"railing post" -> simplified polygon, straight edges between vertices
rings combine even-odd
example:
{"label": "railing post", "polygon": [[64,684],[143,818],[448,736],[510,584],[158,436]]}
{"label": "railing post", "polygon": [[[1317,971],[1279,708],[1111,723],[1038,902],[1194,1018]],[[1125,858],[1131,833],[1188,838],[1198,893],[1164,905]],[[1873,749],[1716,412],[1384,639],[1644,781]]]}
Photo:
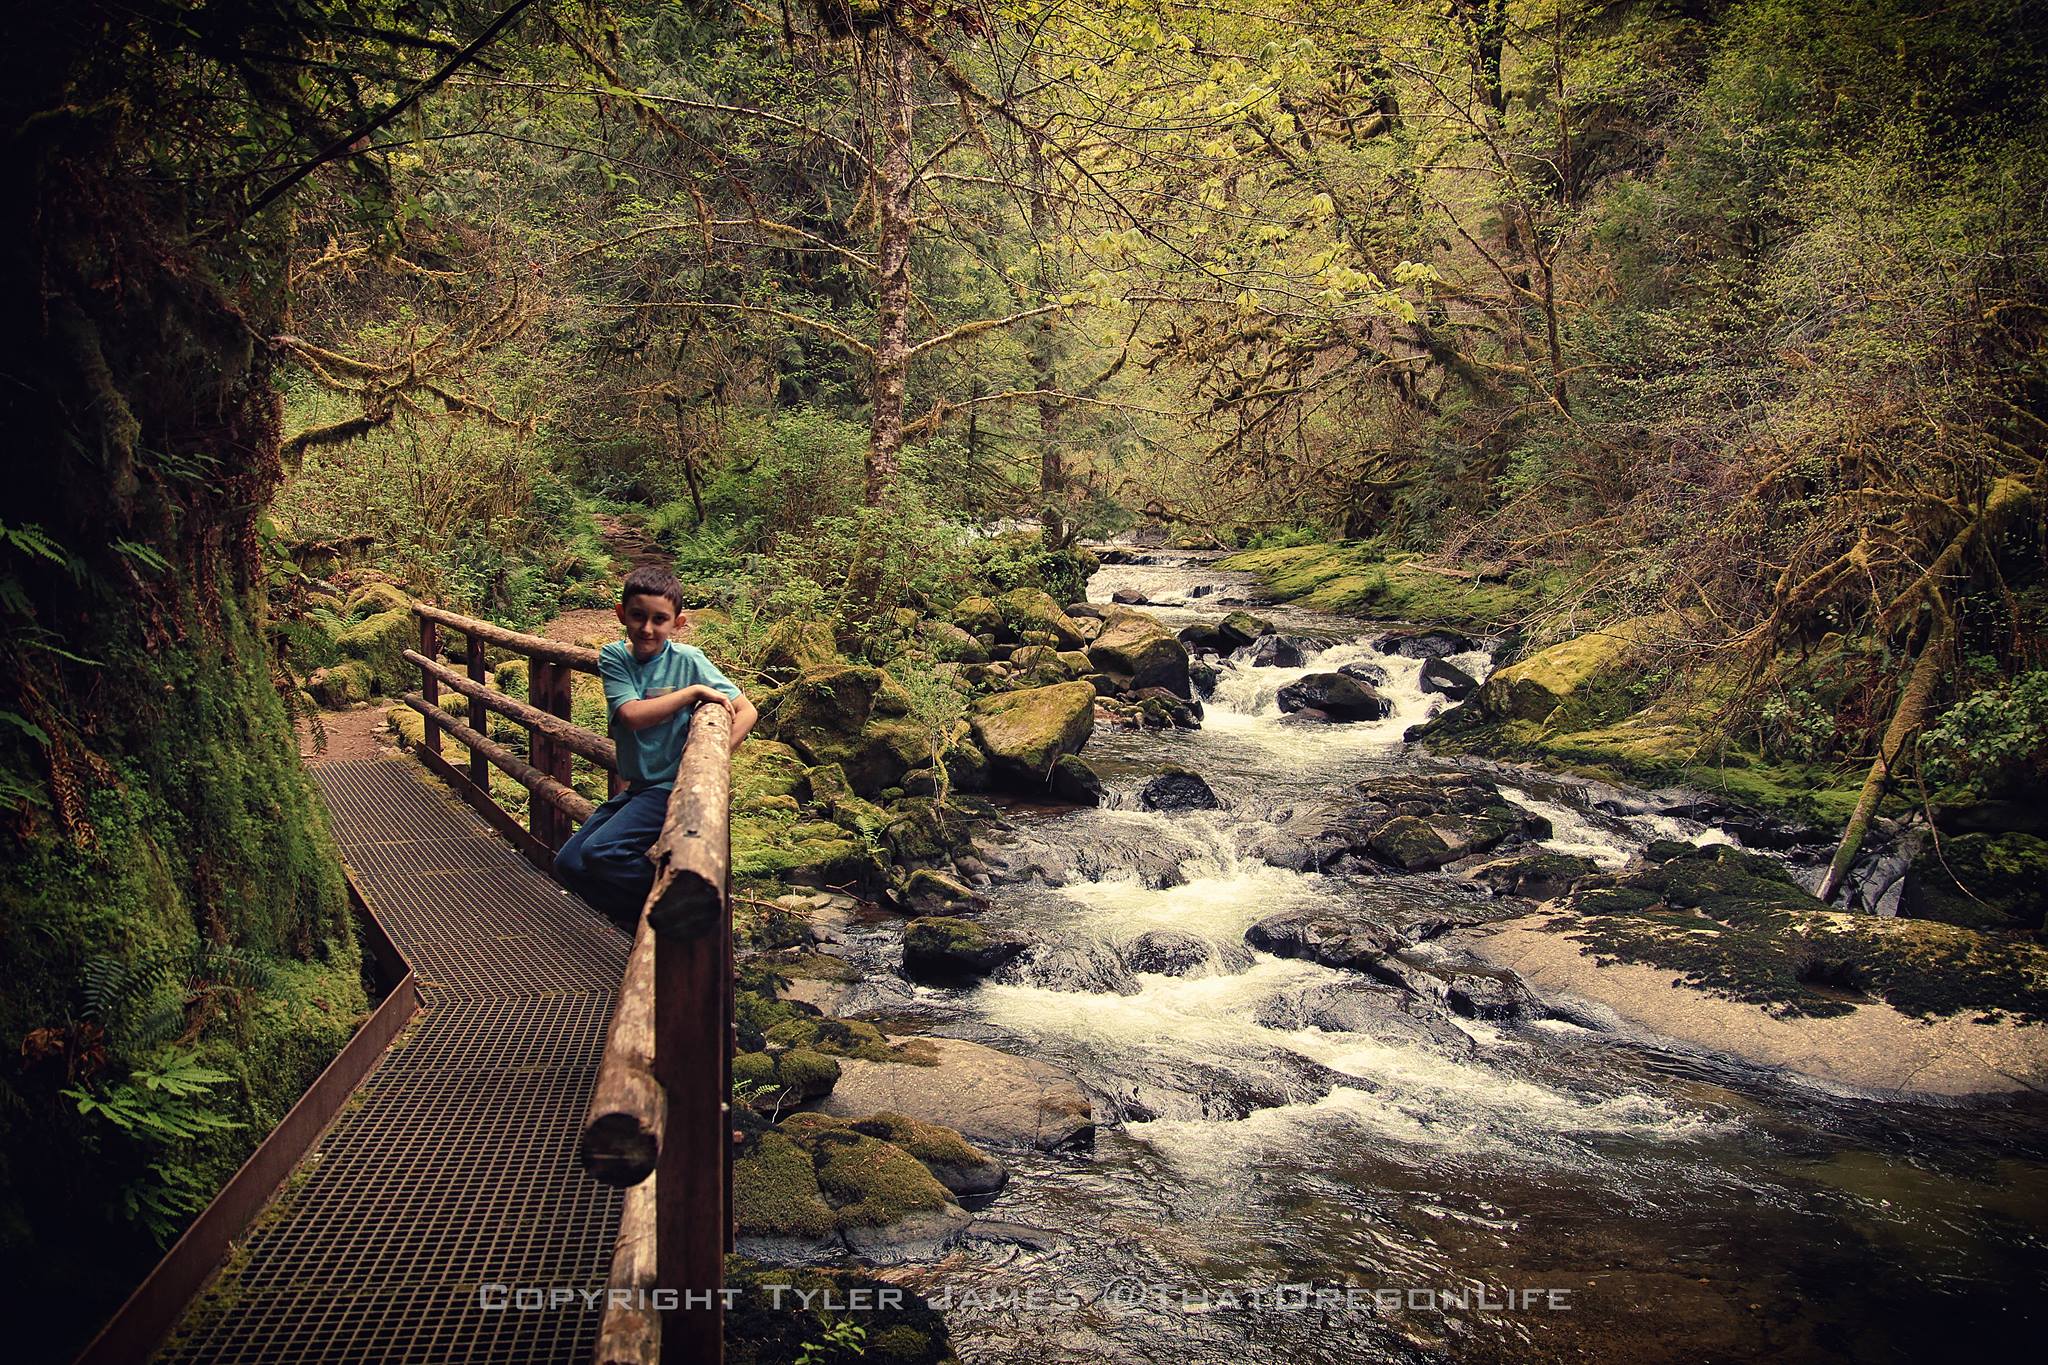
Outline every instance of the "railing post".
{"label": "railing post", "polygon": [[[439,659],[438,624],[430,619],[418,616],[421,654],[430,659]],[[438,758],[442,754],[441,727],[431,715],[424,715],[423,747],[426,752]],[[424,700],[436,706],[439,702],[439,684],[437,679],[423,667],[421,693]]]}
{"label": "railing post", "polygon": [[[557,833],[558,822],[551,805],[537,800],[529,804],[529,827],[535,839],[551,850],[558,850],[567,837]],[[553,676],[557,665],[533,657],[529,663],[528,702],[538,710],[551,711],[549,700],[553,691]],[[529,761],[542,773],[552,775],[555,744],[539,730],[530,732]]]}
{"label": "railing post", "polygon": [[[469,678],[480,686],[489,686],[488,671],[485,660],[485,647],[483,639],[474,632],[467,632],[467,673]],[[481,752],[471,750],[469,772],[471,782],[486,793],[490,790],[490,763]],[[473,701],[471,707],[473,723],[472,728],[489,737],[489,717],[487,713],[480,714]]]}
{"label": "railing post", "polygon": [[[566,723],[571,721],[574,671],[568,667],[557,664],[548,669],[549,690],[542,708]],[[573,752],[563,744],[550,742],[548,749],[548,762],[536,764],[549,776],[566,787],[573,787]],[[553,815],[554,837],[550,840],[551,847],[558,850],[574,831],[574,824],[557,811]]]}
{"label": "railing post", "polygon": [[666,1097],[665,1128],[657,1161],[656,1283],[681,1291],[682,1307],[665,1314],[660,1340],[664,1365],[717,1365],[723,1358],[724,1256],[731,1238],[729,1076],[731,1031],[729,966],[731,955],[729,882],[730,716],[724,707],[700,706],[696,711],[661,835],[650,852],[658,875],[645,912],[655,938],[654,1074]]}

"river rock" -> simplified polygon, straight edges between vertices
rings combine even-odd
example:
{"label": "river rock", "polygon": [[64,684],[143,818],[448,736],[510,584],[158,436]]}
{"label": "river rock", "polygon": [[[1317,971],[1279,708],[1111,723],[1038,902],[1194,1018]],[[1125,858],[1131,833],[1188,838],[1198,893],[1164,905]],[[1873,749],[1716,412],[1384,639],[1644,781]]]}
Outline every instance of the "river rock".
{"label": "river rock", "polygon": [[1212,699],[1215,688],[1221,677],[1221,672],[1214,664],[1201,660],[1194,660],[1189,667],[1189,675],[1192,688],[1196,696],[1204,700]]}
{"label": "river rock", "polygon": [[1619,666],[1644,640],[1677,620],[1667,614],[1633,619],[1541,650],[1516,663],[1492,672],[1478,693],[1477,704],[1490,717],[1543,721],[1590,680]]}
{"label": "river rock", "polygon": [[1425,662],[1419,674],[1419,687],[1424,691],[1443,695],[1453,702],[1462,701],[1478,688],[1479,682],[1463,670],[1445,660],[1432,658]]}
{"label": "river rock", "polygon": [[950,916],[923,917],[912,921],[905,927],[903,973],[914,980],[944,983],[972,980],[985,976],[1027,949],[1022,939],[992,931],[975,922]]}
{"label": "river rock", "polygon": [[1092,939],[1067,943],[1037,944],[1003,967],[998,978],[1004,984],[1028,985],[1044,989],[1074,993],[1132,995],[1140,989],[1121,958],[1106,945]]}
{"label": "river rock", "polygon": [[1081,806],[1100,806],[1104,795],[1103,784],[1094,769],[1084,760],[1074,754],[1063,754],[1055,762],[1048,785],[1050,794],[1058,800]]}
{"label": "river rock", "polygon": [[956,625],[943,622],[927,622],[924,628],[924,635],[935,657],[942,662],[975,663],[986,663],[989,659],[988,651],[976,636]]}
{"label": "river rock", "polygon": [[963,632],[974,637],[993,636],[1004,626],[1001,608],[992,599],[978,595],[964,598],[957,604],[952,613],[952,623]]}
{"label": "river rock", "polygon": [[1229,647],[1233,649],[1248,645],[1263,636],[1274,634],[1275,627],[1268,621],[1243,611],[1235,611],[1226,616],[1216,629],[1223,637],[1231,642]]}
{"label": "river rock", "polygon": [[1280,689],[1277,700],[1283,712],[1299,712],[1312,709],[1334,721],[1347,722],[1380,720],[1391,712],[1391,703],[1367,685],[1338,673],[1313,673]]}
{"label": "river rock", "polygon": [[1005,627],[1019,640],[1030,643],[1029,637],[1036,632],[1053,637],[1045,643],[1058,650],[1081,648],[1085,641],[1073,622],[1050,595],[1038,589],[1016,588],[994,599]]}
{"label": "river rock", "polygon": [[1143,593],[1130,589],[1116,589],[1111,596],[1111,602],[1120,605],[1141,606],[1148,605],[1148,600]]}
{"label": "river rock", "polygon": [[1162,929],[1149,931],[1136,937],[1123,947],[1123,960],[1132,972],[1183,976],[1208,965],[1213,955],[1208,941],[1196,935],[1179,931]]}
{"label": "river rock", "polygon": [[1260,825],[1241,830],[1238,841],[1238,852],[1241,857],[1256,859],[1269,865],[1299,872],[1311,871],[1317,867],[1317,851],[1307,840],[1295,833],[1268,825]]}
{"label": "river rock", "polygon": [[1254,667],[1296,668],[1302,666],[1304,655],[1300,642],[1289,637],[1273,634],[1260,637],[1238,655],[1245,662]]}
{"label": "river rock", "polygon": [[1098,670],[1127,679],[1127,688],[1164,687],[1180,698],[1191,697],[1187,649],[1151,616],[1124,608],[1113,608],[1115,614],[1105,617],[1103,630],[1086,648],[1087,655]]}
{"label": "river rock", "polygon": [[1341,675],[1367,684],[1375,688],[1384,687],[1389,683],[1389,677],[1385,669],[1377,665],[1361,662],[1346,663],[1337,670]]}
{"label": "river rock", "polygon": [[916,1157],[896,1144],[855,1130],[834,1118],[811,1113],[791,1115],[774,1128],[752,1133],[734,1157],[733,1189],[740,1250],[795,1261],[830,1257],[846,1249],[874,1262],[893,1263],[940,1255],[959,1241],[973,1220]]}
{"label": "river rock", "polygon": [[918,916],[958,915],[978,912],[988,907],[988,902],[963,883],[943,873],[927,868],[917,868],[910,872],[898,897],[907,910]]}
{"label": "river rock", "polygon": [[1191,653],[1202,652],[1217,654],[1231,653],[1240,643],[1234,637],[1223,632],[1219,626],[1208,623],[1196,623],[1183,628],[1175,636]]}
{"label": "river rock", "polygon": [[1547,838],[1552,833],[1549,821],[1503,799],[1494,783],[1469,773],[1387,777],[1357,787],[1363,803],[1339,814],[1321,816],[1300,832],[1316,850],[1318,866],[1326,869],[1349,860],[1365,859],[1411,872],[1426,871],[1493,848],[1514,837]]}
{"label": "river rock", "polygon": [[1327,906],[1281,912],[1258,921],[1245,932],[1245,940],[1251,947],[1283,957],[1306,958],[1337,969],[1368,970],[1390,953],[1406,945],[1406,940],[1391,928],[1349,907]]}
{"label": "river rock", "polygon": [[980,1196],[996,1193],[1007,1181],[1007,1170],[998,1159],[965,1140],[957,1131],[943,1125],[923,1122],[898,1113],[886,1112],[847,1122],[847,1127],[856,1132],[894,1144],[917,1159],[941,1185],[956,1196]]}
{"label": "river rock", "polygon": [[1380,652],[1415,659],[1442,659],[1452,655],[1469,652],[1477,648],[1476,642],[1461,633],[1444,629],[1420,629],[1391,632],[1376,639],[1373,646]]}
{"label": "river rock", "polygon": [[1598,870],[1598,866],[1591,858],[1543,850],[1532,851],[1486,863],[1462,873],[1466,879],[1487,887],[1498,895],[1522,897],[1540,902],[1566,894],[1577,880]]}
{"label": "river rock", "polygon": [[975,740],[989,758],[993,776],[1042,788],[1060,755],[1078,752],[1093,730],[1095,687],[1079,681],[992,695],[976,704],[970,720]]}
{"label": "river rock", "polygon": [[1260,1006],[1255,1019],[1261,1026],[1286,1031],[1308,1028],[1363,1035],[1390,1047],[1420,1046],[1436,1052],[1466,1057],[1478,1050],[1474,1040],[1443,1015],[1439,1009],[1401,987],[1374,979],[1361,978],[1313,986],[1300,994],[1275,996]]}
{"label": "river rock", "polygon": [[1220,808],[1221,803],[1200,773],[1176,765],[1168,768],[1148,781],[1140,790],[1137,798],[1144,809],[1155,811],[1178,811]]}
{"label": "river rock", "polygon": [[818,1103],[821,1112],[844,1117],[860,1117],[886,1111],[950,1127],[977,1145],[1051,1150],[1092,1140],[1095,1127],[1092,1107],[1071,1076],[1045,1063],[1017,1057],[968,1041],[930,1036],[913,1043],[933,1064],[917,1065],[852,1058],[841,1059],[841,1077],[833,1092]]}
{"label": "river rock", "polygon": [[772,717],[772,737],[792,747],[808,764],[839,764],[856,794],[871,798],[899,782],[906,772],[929,761],[931,744],[920,728],[906,717],[911,702],[899,684],[878,669],[840,664],[807,667],[778,692]]}

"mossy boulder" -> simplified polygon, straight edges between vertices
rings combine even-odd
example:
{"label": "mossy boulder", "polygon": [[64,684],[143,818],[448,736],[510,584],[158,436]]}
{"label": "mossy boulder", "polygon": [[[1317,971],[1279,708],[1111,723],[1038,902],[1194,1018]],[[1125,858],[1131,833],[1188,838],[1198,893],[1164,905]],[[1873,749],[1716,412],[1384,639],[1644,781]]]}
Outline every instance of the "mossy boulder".
{"label": "mossy boulder", "polygon": [[917,868],[910,873],[898,894],[898,899],[915,914],[929,916],[955,915],[969,913],[986,908],[987,901],[970,888],[955,878],[931,869]]}
{"label": "mossy boulder", "polygon": [[496,689],[515,698],[524,699],[528,696],[530,673],[530,662],[524,658],[514,658],[500,663],[492,670],[491,677]]}
{"label": "mossy boulder", "polygon": [[993,1194],[1007,1182],[1007,1172],[1000,1161],[962,1137],[958,1130],[889,1111],[847,1122],[850,1129],[893,1144],[915,1157],[953,1195],[966,1196]]}
{"label": "mossy boulder", "polygon": [[873,1259],[897,1260],[952,1245],[971,1220],[953,1201],[950,1193],[916,1157],[894,1143],[857,1130],[844,1121],[817,1114],[797,1114],[744,1143],[734,1161],[734,1194],[740,1239],[787,1251],[806,1244],[833,1243]]}
{"label": "mossy boulder", "polygon": [[1251,644],[1261,638],[1275,633],[1275,628],[1271,622],[1240,610],[1229,613],[1214,629],[1215,633],[1225,643],[1222,652],[1228,652]]}
{"label": "mossy boulder", "polygon": [[732,823],[732,865],[734,878],[745,880],[774,880],[820,886],[866,885],[878,872],[866,844],[835,823],[805,819],[798,813],[770,808],[746,814],[736,813]]}
{"label": "mossy boulder", "polygon": [[830,1092],[840,1074],[838,1061],[803,1046],[773,1052],[761,1051],[736,1053],[731,1064],[735,1087],[743,1085],[756,1092],[751,1101],[758,1106],[784,1107],[816,1099]]}
{"label": "mossy boulder", "polygon": [[412,750],[424,742],[425,726],[424,717],[408,706],[401,705],[388,708],[385,713],[385,718],[395,737],[396,742],[401,749]]}
{"label": "mossy boulder", "polygon": [[743,744],[732,760],[732,798],[735,808],[744,809],[772,798],[785,797],[801,802],[810,799],[812,792],[810,770],[804,759],[790,746],[773,740],[751,739]]}
{"label": "mossy boulder", "polygon": [[900,781],[903,773],[929,759],[929,744],[921,728],[905,715],[910,705],[901,688],[878,669],[836,664],[806,669],[779,692],[772,720],[774,736],[812,765],[838,764],[855,793],[871,797]]}
{"label": "mossy boulder", "polygon": [[989,656],[987,650],[974,634],[956,625],[943,622],[930,622],[925,625],[923,634],[935,658],[943,662],[974,663],[986,662]]}
{"label": "mossy boulder", "polygon": [[1153,686],[1164,687],[1182,699],[1192,696],[1188,672],[1189,656],[1186,647],[1158,621],[1144,613],[1116,607],[1105,615],[1102,632],[1087,646],[1085,653],[1096,669],[1128,681],[1123,685],[1134,690]]}
{"label": "mossy boulder", "polygon": [[1486,714],[1499,718],[1546,721],[1591,682],[1621,666],[1646,639],[1674,624],[1669,616],[1659,615],[1637,618],[1548,647],[1491,674],[1479,690],[1478,704]]}
{"label": "mossy boulder", "polygon": [[761,651],[761,668],[779,676],[786,676],[841,663],[838,649],[830,628],[824,623],[790,618],[777,622],[771,629]]}
{"label": "mossy boulder", "polygon": [[352,659],[315,672],[307,681],[307,690],[320,706],[329,709],[337,709],[368,700],[373,691],[374,679],[369,666],[361,660]]}
{"label": "mossy boulder", "polygon": [[1019,677],[1031,685],[1047,685],[1070,680],[1071,672],[1059,652],[1045,645],[1028,645],[1014,650],[1007,662]]}
{"label": "mossy boulder", "polygon": [[418,648],[418,622],[409,610],[389,610],[369,616],[345,628],[336,638],[336,645],[342,656],[364,663],[370,672],[374,691],[388,695],[397,695],[413,688],[419,676],[417,667],[403,659],[404,651]]}
{"label": "mossy boulder", "polygon": [[976,704],[971,718],[974,740],[988,756],[994,776],[1042,788],[1059,756],[1078,752],[1093,731],[1095,690],[1091,684],[1077,681],[993,695]]}
{"label": "mossy boulder", "polygon": [[1081,806],[1100,806],[1106,792],[1099,775],[1085,760],[1074,754],[1063,754],[1055,761],[1048,783],[1048,791],[1055,799]]}
{"label": "mossy boulder", "polygon": [[1003,594],[995,600],[1003,627],[1015,638],[1022,640],[1037,632],[1052,637],[1049,642],[1055,649],[1076,649],[1084,643],[1082,635],[1055,599],[1041,589],[1017,588]]}
{"label": "mossy boulder", "polygon": [[905,928],[903,969],[906,975],[916,980],[936,982],[958,982],[984,977],[1015,957],[1027,946],[1023,940],[987,929],[973,921],[948,915],[924,917],[911,921]]}
{"label": "mossy boulder", "polygon": [[1464,875],[1470,880],[1487,887],[1496,893],[1543,901],[1565,894],[1581,878],[1595,873],[1599,868],[1590,858],[1545,850],[1535,850],[1510,857],[1499,859],[1469,870]]}
{"label": "mossy boulder", "polygon": [[346,599],[345,612],[357,622],[390,611],[405,611],[410,615],[412,600],[403,590],[392,584],[384,582],[369,582],[355,589]]}
{"label": "mossy boulder", "polygon": [[991,598],[977,595],[963,598],[952,611],[952,622],[961,630],[976,637],[993,636],[1004,628],[1003,609]]}
{"label": "mossy boulder", "polygon": [[2048,840],[2023,832],[1965,833],[1942,839],[1938,853],[1931,848],[1917,859],[1908,873],[1902,913],[1917,919],[1934,920],[1976,929],[2048,930]]}

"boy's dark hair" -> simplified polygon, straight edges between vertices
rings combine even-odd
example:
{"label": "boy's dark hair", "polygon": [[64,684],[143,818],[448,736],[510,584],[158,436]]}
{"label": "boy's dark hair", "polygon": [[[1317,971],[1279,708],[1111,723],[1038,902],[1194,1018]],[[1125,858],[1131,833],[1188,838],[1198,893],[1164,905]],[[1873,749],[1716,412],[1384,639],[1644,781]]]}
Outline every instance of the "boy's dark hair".
{"label": "boy's dark hair", "polygon": [[625,578],[620,595],[620,606],[624,605],[632,596],[645,595],[667,598],[680,616],[683,610],[683,598],[679,582],[670,571],[657,565],[648,564],[634,568]]}

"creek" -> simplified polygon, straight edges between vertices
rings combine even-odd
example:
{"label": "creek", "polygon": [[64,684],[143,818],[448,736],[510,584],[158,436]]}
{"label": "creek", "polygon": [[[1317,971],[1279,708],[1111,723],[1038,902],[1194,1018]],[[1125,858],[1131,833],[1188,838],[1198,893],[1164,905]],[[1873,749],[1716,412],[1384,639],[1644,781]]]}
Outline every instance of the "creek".
{"label": "creek", "polygon": [[[1013,979],[948,990],[907,984],[888,965],[894,939],[882,927],[854,936],[867,981],[844,1011],[1042,1058],[1073,1073],[1093,1097],[1100,1129],[1091,1151],[1013,1155],[1011,1184],[979,1213],[996,1234],[913,1276],[944,1310],[963,1361],[1214,1363],[1280,1361],[1909,1361],[2039,1341],[2048,1271],[2048,1128],[2040,1102],[1956,1107],[1887,1103],[1822,1090],[1706,1052],[1665,1046],[1561,1019],[1491,1025],[1369,976],[1252,951],[1244,930],[1275,911],[1340,901],[1399,916],[1472,909],[1487,893],[1445,875],[1291,872],[1251,853],[1280,818],[1348,798],[1377,776],[1455,768],[1403,742],[1402,733],[1445,703],[1417,687],[1418,661],[1378,653],[1369,642],[1387,627],[1261,606],[1283,632],[1330,642],[1298,669],[1225,664],[1199,731],[1097,729],[1085,752],[1109,791],[1103,808],[1014,811],[1004,850],[1042,871],[995,884],[983,922],[1046,944]],[[1512,799],[1552,819],[1552,846],[1616,866],[1652,838],[1727,839],[1719,828],[1665,815],[1609,813],[1582,782],[1485,767]],[[1163,554],[1098,573],[1090,600],[1135,590],[1171,628],[1217,618],[1256,585],[1192,558]],[[1286,681],[1351,662],[1381,667],[1394,713],[1372,724],[1308,724],[1282,717],[1275,695]],[[1221,809],[1168,813],[1137,808],[1136,789],[1170,763],[1197,770],[1220,797]],[[1180,976],[1132,972],[1123,960],[1132,939],[1154,929],[1197,938],[1207,962]],[[1479,677],[1491,663],[1483,649],[1452,660]]]}

